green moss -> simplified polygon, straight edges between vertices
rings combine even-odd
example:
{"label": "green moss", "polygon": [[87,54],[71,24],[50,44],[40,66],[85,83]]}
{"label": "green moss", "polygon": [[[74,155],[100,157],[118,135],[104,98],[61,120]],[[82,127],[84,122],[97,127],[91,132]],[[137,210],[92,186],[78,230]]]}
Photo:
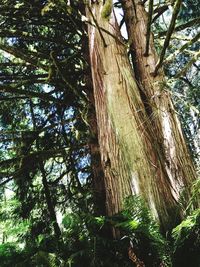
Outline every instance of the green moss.
{"label": "green moss", "polygon": [[107,19],[109,19],[110,15],[112,11],[113,1],[111,0],[106,0],[101,13],[102,18]]}

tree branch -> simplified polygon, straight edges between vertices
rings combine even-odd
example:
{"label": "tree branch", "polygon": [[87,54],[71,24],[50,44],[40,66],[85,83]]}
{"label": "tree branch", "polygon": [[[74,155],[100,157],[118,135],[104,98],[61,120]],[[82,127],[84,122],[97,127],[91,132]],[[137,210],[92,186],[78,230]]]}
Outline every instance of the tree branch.
{"label": "tree branch", "polygon": [[82,98],[85,102],[87,102],[87,98],[82,94],[81,95],[81,90],[79,93],[77,89],[78,88],[76,88],[70,84],[66,78],[66,76],[62,69],[62,67],[57,59],[56,55],[54,51],[51,51],[50,55],[51,59],[52,57],[53,63],[57,69],[59,73],[60,74],[62,79],[69,88],[74,94],[75,95]]}
{"label": "tree branch", "polygon": [[14,101],[20,99],[26,99],[30,97],[26,96],[20,96],[22,97],[19,96],[17,97],[0,97],[0,101]]}
{"label": "tree branch", "polygon": [[0,183],[0,187],[4,185],[13,179],[13,177],[9,178],[6,180]]}
{"label": "tree branch", "polygon": [[167,48],[168,48],[171,36],[175,27],[176,20],[181,6],[182,0],[177,0],[175,4],[172,16],[170,23],[165,40],[163,46],[162,51],[161,49],[160,57],[157,64],[155,68],[154,75],[155,76],[156,76],[159,69],[162,65]]}
{"label": "tree branch", "polygon": [[193,63],[194,67],[198,70],[200,71],[200,67],[195,63]]}
{"label": "tree branch", "polygon": [[23,95],[29,97],[36,97],[41,99],[45,101],[51,101],[56,103],[60,103],[60,100],[57,99],[50,95],[46,93],[34,92],[34,91],[19,89],[15,89],[20,86],[22,85],[14,85],[10,86],[6,85],[0,85],[0,92],[10,93],[14,94]]}
{"label": "tree branch", "polygon": [[149,0],[143,0],[142,2],[141,0],[141,5],[143,5]]}
{"label": "tree branch", "polygon": [[200,51],[196,53],[195,54],[193,57],[186,65],[181,71],[176,74],[174,78],[180,78],[180,77],[185,75],[188,70],[197,60],[200,56]]}
{"label": "tree branch", "polygon": [[[60,122],[51,124],[47,126],[43,127],[39,126],[37,129],[37,130],[28,131],[30,133],[33,134],[39,134],[48,130],[52,129],[57,126],[64,125],[65,125],[73,120],[69,119],[65,119],[67,120],[63,120]],[[22,133],[25,134],[27,132],[26,130],[22,130],[24,131],[0,131],[0,135],[21,135]],[[19,140],[23,139],[19,137],[18,137]],[[0,139],[0,141],[4,140],[2,139],[4,138]],[[14,140],[16,138],[15,136]]]}
{"label": "tree branch", "polygon": [[21,156],[10,159],[4,160],[0,162],[0,167],[7,166],[14,164],[22,159],[26,159],[27,161],[27,162],[31,160],[42,159],[40,158],[45,159],[61,156],[63,156],[63,153],[67,153],[65,152],[69,151],[69,148],[64,148],[60,149],[57,149],[43,150],[35,152],[33,152],[25,156]]}
{"label": "tree branch", "polygon": [[167,9],[168,11],[168,5],[164,5],[162,6],[161,6],[157,8],[154,10],[154,14],[157,13],[154,17],[152,21],[153,24]]}
{"label": "tree branch", "polygon": [[48,71],[49,67],[41,63],[36,55],[28,55],[26,54],[28,53],[30,54],[30,51],[20,51],[19,49],[6,45],[0,44],[0,49],[8,53],[13,55],[17,58],[19,58],[24,61],[27,62],[36,67],[40,67],[42,69],[46,71]]}
{"label": "tree branch", "polygon": [[149,47],[151,32],[152,17],[153,15],[153,6],[154,0],[149,0],[149,4],[148,17],[147,27],[146,38],[146,44],[144,56],[148,56],[149,54]]}
{"label": "tree branch", "polygon": [[[14,74],[0,74],[0,81],[4,81],[7,80],[5,81],[11,80],[11,81],[15,80],[19,80],[25,82],[23,81],[33,80],[38,81],[36,80],[40,81],[44,81],[46,80],[48,76],[47,73],[43,74],[37,74],[25,75],[23,72],[23,75],[21,72]],[[1,63],[0,65],[1,67]]]}
{"label": "tree branch", "polygon": [[178,54],[182,52],[190,46],[192,45],[199,40],[200,36],[200,31],[196,36],[189,41],[184,44],[179,50],[175,51],[175,53],[169,56],[164,62],[166,63],[170,63]]}
{"label": "tree branch", "polygon": [[[185,29],[189,27],[195,26],[196,24],[200,24],[200,17],[198,17],[185,23],[177,26],[177,27],[174,28],[174,32],[180,31]],[[158,37],[162,37],[166,35],[167,31],[162,31],[164,32],[160,32],[158,35]]]}
{"label": "tree branch", "polygon": [[[122,41],[116,36],[107,30],[102,27],[99,26],[99,29],[103,32],[104,32],[110,36],[114,39],[120,44],[124,46],[127,46],[125,45],[127,44]],[[85,21],[85,22],[94,27],[96,27],[96,25],[89,21]]]}
{"label": "tree branch", "polygon": [[194,86],[188,79],[184,77],[180,77],[180,80],[184,81],[189,87],[194,88]]}
{"label": "tree branch", "polygon": [[54,43],[58,43],[63,45],[66,46],[66,42],[64,42],[61,40],[58,41],[54,40],[51,38],[44,36],[39,35],[35,36],[32,35],[28,32],[26,32],[18,30],[2,30],[1,28],[0,33],[0,37],[4,37],[6,38],[13,37],[17,37],[30,40],[37,41],[41,41]]}

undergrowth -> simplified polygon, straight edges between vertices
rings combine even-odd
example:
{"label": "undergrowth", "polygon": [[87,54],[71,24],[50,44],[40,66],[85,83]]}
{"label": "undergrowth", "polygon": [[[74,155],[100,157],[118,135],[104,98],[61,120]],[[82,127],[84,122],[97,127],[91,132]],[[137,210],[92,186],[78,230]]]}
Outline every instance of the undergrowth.
{"label": "undergrowth", "polygon": [[[53,236],[40,235],[31,242],[27,239],[24,243],[24,248],[20,248],[18,243],[6,243],[0,245],[0,267],[21,267],[25,266],[36,267],[73,267],[127,267],[136,266],[133,260],[129,259],[128,251],[130,247],[138,259],[144,263],[146,267],[185,267],[183,266],[200,267],[200,210],[198,209],[189,215],[177,226],[173,229],[171,234],[168,234],[168,239],[160,233],[159,226],[152,217],[143,200],[139,197],[130,197],[125,200],[123,212],[111,217],[97,217],[84,213],[69,212],[62,220],[62,240],[57,240]],[[115,239],[111,238],[112,231],[117,235]]]}

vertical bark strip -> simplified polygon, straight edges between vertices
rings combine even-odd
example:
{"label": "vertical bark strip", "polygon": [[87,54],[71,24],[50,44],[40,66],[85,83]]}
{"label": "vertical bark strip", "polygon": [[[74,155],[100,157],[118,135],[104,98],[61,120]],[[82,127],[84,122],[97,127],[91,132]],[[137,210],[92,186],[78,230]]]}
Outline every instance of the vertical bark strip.
{"label": "vertical bark strip", "polygon": [[[98,133],[96,116],[94,96],[91,70],[89,67],[90,63],[89,46],[87,35],[83,35],[83,42],[82,47],[85,61],[88,65],[87,70],[85,76],[85,91],[87,95],[89,101],[88,106],[89,111],[88,114],[88,122],[90,129],[90,137],[88,141],[88,145],[90,150],[91,159],[92,177],[92,186],[94,201],[94,211],[97,216],[106,216],[106,200],[105,183],[105,179],[102,165],[99,145],[98,138]],[[81,0],[79,4],[79,9],[81,13],[85,15],[85,5]],[[87,25],[84,25],[85,31],[87,31]],[[106,235],[109,235],[111,233],[106,232]]]}
{"label": "vertical bark strip", "polygon": [[[143,53],[137,60],[142,62],[138,66],[135,78],[133,71],[128,59],[126,48],[122,43],[120,34],[114,14],[112,12],[109,18],[102,18],[101,13],[103,7],[103,3],[99,1],[91,1],[90,8],[87,12],[87,16],[90,22],[94,24],[93,17],[98,27],[92,26],[88,26],[89,45],[93,82],[96,113],[97,114],[98,134],[101,155],[101,159],[104,170],[106,190],[106,203],[108,216],[119,212],[123,207],[123,202],[125,197],[133,194],[141,194],[146,199],[153,213],[160,221],[163,227],[167,228],[173,221],[177,204],[180,187],[186,184],[187,180],[192,181],[193,169],[191,164],[185,168],[189,171],[190,177],[184,177],[185,171],[179,169],[187,161],[180,162],[181,158],[176,159],[176,148],[181,144],[181,153],[188,155],[182,136],[176,135],[181,131],[177,126],[177,119],[173,110],[169,95],[165,90],[161,91],[162,96],[161,100],[151,88],[153,94],[148,94],[144,89],[142,83],[143,79],[147,79],[147,84],[152,83],[148,80],[151,75],[151,70],[148,74],[144,73],[142,65],[144,58]],[[148,64],[150,70],[152,67],[152,60],[156,64],[155,58],[151,56],[152,47],[149,48],[150,56],[145,58],[146,63],[150,59]],[[158,81],[156,87],[159,93],[160,79],[154,77],[154,83]],[[141,44],[136,48],[142,53]],[[103,28],[101,35],[98,30]],[[142,25],[146,25],[144,21],[142,21]],[[138,19],[141,14],[137,14]],[[179,170],[180,175],[176,174]],[[188,157],[188,163],[191,163]]]}
{"label": "vertical bark strip", "polygon": [[[145,106],[149,117],[150,127],[154,129],[154,143],[157,143],[159,151],[162,151],[161,155],[161,159],[164,165],[164,167],[170,180],[171,188],[174,198],[178,201],[181,192],[183,188],[189,189],[192,182],[196,179],[196,175],[182,132],[179,120],[178,120],[165,79],[163,71],[161,69],[155,78],[153,74],[155,70],[158,59],[154,46],[153,37],[151,34],[150,43],[150,51],[147,57],[144,56],[145,44],[148,16],[144,8],[138,0],[133,1],[131,0],[122,0],[123,4],[128,34],[131,44],[131,48],[133,55],[132,59],[137,80],[140,85],[141,93],[144,97],[146,102]],[[136,11],[137,17],[135,14]]]}

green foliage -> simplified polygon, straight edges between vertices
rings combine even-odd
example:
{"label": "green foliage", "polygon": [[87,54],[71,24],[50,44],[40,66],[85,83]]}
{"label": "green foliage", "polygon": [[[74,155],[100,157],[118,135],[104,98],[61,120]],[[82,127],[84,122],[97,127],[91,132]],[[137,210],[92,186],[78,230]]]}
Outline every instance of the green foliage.
{"label": "green foliage", "polygon": [[103,8],[101,14],[102,18],[107,19],[109,19],[110,16],[112,11],[113,5],[113,1],[111,0],[105,0],[105,5],[104,3]]}
{"label": "green foliage", "polygon": [[49,253],[42,251],[38,251],[32,258],[32,266],[39,267],[55,267],[60,266],[60,262],[61,261],[57,260],[57,256],[55,254]]}
{"label": "green foliage", "polygon": [[[194,206],[195,208],[198,204],[200,199],[200,178],[196,180],[193,184],[191,190],[191,198],[189,203],[188,204],[187,210],[191,211],[190,212],[191,214],[192,210],[194,210],[195,209]],[[193,209],[192,208],[193,206]]]}
{"label": "green foliage", "polygon": [[172,233],[173,241],[173,266],[180,267],[178,266],[182,267],[191,266],[196,267],[200,266],[200,256],[199,258],[200,252],[200,208],[192,213],[192,215],[188,216],[184,221],[175,228],[174,229]]}
{"label": "green foliage", "polygon": [[179,201],[180,205],[182,208],[185,215],[185,216],[189,215],[197,208],[199,204],[200,194],[200,179],[197,179],[192,185],[190,189],[189,188],[191,197],[187,203],[185,200],[188,193],[188,189],[184,189],[182,192],[181,197]]}
{"label": "green foliage", "polygon": [[78,214],[70,213],[66,215],[65,215],[62,221],[63,226],[67,229],[69,230],[72,229],[76,229],[77,226],[79,229],[80,225],[79,218],[77,215]]}
{"label": "green foliage", "polygon": [[[68,251],[69,255],[68,262],[71,262],[72,266],[84,266],[80,264],[85,262],[85,266],[133,266],[127,255],[129,246],[132,245],[135,252],[139,259],[145,262],[147,266],[158,266],[161,262],[166,264],[166,266],[170,266],[170,260],[167,241],[161,235],[157,224],[153,219],[143,200],[139,197],[130,197],[125,200],[124,209],[121,213],[110,217],[103,216],[99,217],[95,217],[85,214],[80,215],[73,213],[66,214],[63,220],[63,224],[65,229],[64,234],[64,238],[68,242],[66,250]],[[115,240],[109,239],[109,233],[113,227],[116,232],[120,232],[120,237]]]}
{"label": "green foliage", "polygon": [[[88,126],[83,120],[81,115],[87,108],[88,102],[84,99],[85,91],[85,75],[84,70],[88,67],[84,58],[84,29],[77,1],[73,1],[73,13],[70,4],[65,1],[19,1],[15,2],[7,0],[0,4],[2,11],[1,16],[1,30],[6,30],[6,34],[1,37],[0,46],[1,69],[0,73],[1,89],[7,87],[8,91],[0,91],[1,104],[0,111],[1,145],[0,144],[1,166],[0,183],[5,184],[13,193],[13,199],[17,201],[17,206],[13,201],[11,210],[9,206],[10,200],[7,201],[4,212],[3,207],[0,211],[0,229],[4,235],[0,234],[0,240],[11,241],[16,240],[27,247],[31,241],[35,251],[46,250],[48,246],[51,251],[58,251],[58,242],[55,238],[56,221],[57,209],[63,216],[70,205],[79,205],[80,209],[87,209],[90,204],[91,193],[89,189],[90,161],[88,146],[85,145],[89,136]],[[80,134],[77,139],[77,130]],[[51,71],[51,77],[47,77]]]}
{"label": "green foliage", "polygon": [[[200,210],[196,210],[193,214],[189,216],[179,225],[173,229],[172,234],[171,241],[167,240],[160,233],[158,224],[152,218],[143,200],[139,197],[128,197],[124,203],[124,210],[119,214],[109,217],[102,216],[98,217],[83,212],[79,213],[70,211],[65,214],[62,221],[62,241],[58,241],[53,237],[46,234],[41,234],[33,243],[31,235],[24,249],[21,251],[15,243],[8,243],[0,245],[0,258],[3,267],[10,266],[18,267],[27,266],[39,267],[43,266],[52,267],[68,266],[85,267],[92,267],[96,266],[101,267],[108,266],[122,267],[120,266],[130,267],[134,265],[128,258],[128,249],[131,245],[136,256],[145,263],[145,266],[151,267],[158,267],[161,263],[168,267],[172,266],[176,267],[187,266],[199,267],[200,229]],[[109,237],[112,229],[118,234],[120,231],[120,236],[114,240]],[[173,262],[171,264],[171,256]]]}
{"label": "green foliage", "polygon": [[131,196],[125,200],[123,213],[129,220],[129,229],[132,229],[133,233],[134,233],[132,237],[133,243],[135,247],[138,252],[138,256],[149,266],[159,266],[160,262],[167,264],[167,266],[170,266],[170,259],[168,243],[167,242],[160,232],[159,226],[155,220],[151,217],[150,211],[147,207],[144,200],[137,196]]}
{"label": "green foliage", "polygon": [[14,266],[12,264],[20,258],[20,250],[16,244],[14,243],[5,243],[0,245],[0,263],[2,267]]}
{"label": "green foliage", "polygon": [[18,248],[17,244],[13,243],[6,243],[1,245],[0,246],[0,261],[1,267],[11,267],[9,266],[18,267],[23,267],[27,266],[32,267],[60,267],[63,260],[59,260],[58,256],[52,253],[49,253],[45,251],[39,250],[32,250],[28,247],[23,250]]}
{"label": "green foliage", "polygon": [[[148,266],[158,266],[161,262],[170,267],[168,241],[160,234],[158,225],[152,218],[143,200],[138,197],[126,198],[123,212],[110,217],[94,215],[94,203],[91,191],[91,165],[88,145],[91,135],[87,120],[91,109],[85,95],[89,97],[91,93],[86,84],[89,63],[85,59],[87,39],[86,26],[82,20],[81,1],[23,1],[3,0],[1,4],[0,77],[0,121],[1,139],[0,150],[1,168],[0,179],[2,184],[0,194],[1,199],[0,214],[0,266],[4,267],[42,266],[109,267],[134,266],[128,258],[127,251],[131,243],[137,256]],[[191,150],[195,154],[195,136],[198,131],[199,102],[198,65],[194,65],[181,80],[175,83],[173,87],[174,97]],[[182,266],[187,262],[187,266],[196,267],[199,242],[199,213],[195,212],[173,231],[173,260],[175,267]],[[179,24],[191,19],[193,14],[198,18],[199,8],[198,1],[186,0],[180,18]],[[191,55],[182,52],[170,65],[166,64],[166,72],[170,79],[185,64]],[[60,213],[63,221],[60,226],[62,234],[60,239],[55,236],[55,218],[51,217],[52,211]],[[198,196],[199,190],[199,180],[193,188],[193,196],[186,212],[190,213]],[[112,10],[112,1],[106,0],[101,15],[108,20]],[[184,43],[174,39],[168,53],[174,53],[174,49]],[[4,186],[13,192],[13,198],[4,200]],[[196,34],[196,30],[193,26],[191,29],[183,32],[187,38]],[[165,22],[160,21],[155,30],[162,31],[166,29]],[[114,240],[111,237],[112,229],[122,234]],[[191,53],[200,47],[198,43],[191,45]],[[185,259],[189,252],[189,260]],[[179,259],[183,259],[180,264]]]}

